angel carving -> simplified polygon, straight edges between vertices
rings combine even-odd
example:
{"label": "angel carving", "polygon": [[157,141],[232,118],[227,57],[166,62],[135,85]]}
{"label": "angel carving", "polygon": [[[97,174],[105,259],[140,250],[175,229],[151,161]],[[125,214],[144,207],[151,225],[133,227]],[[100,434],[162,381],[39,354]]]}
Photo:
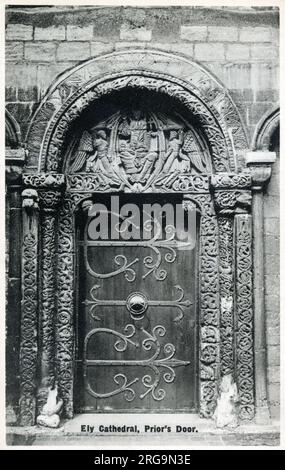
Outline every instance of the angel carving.
{"label": "angel carving", "polygon": [[179,153],[179,157],[184,163],[184,172],[188,172],[201,173],[206,172],[208,169],[207,159],[205,153],[201,149],[195,137],[192,132],[188,130],[185,134],[182,147]]}
{"label": "angel carving", "polygon": [[94,151],[93,139],[91,135],[88,131],[84,131],[80,140],[78,148],[73,157],[71,160],[69,170],[70,173],[75,173],[81,170],[84,166],[85,165],[88,158]]}
{"label": "angel carving", "polygon": [[104,171],[109,172],[110,168],[110,159],[108,155],[108,145],[106,133],[104,130],[98,130],[93,141],[94,151],[87,159],[86,170],[88,172],[93,172],[97,169]]}
{"label": "angel carving", "polygon": [[174,169],[174,165],[175,161],[179,156],[180,152],[180,148],[183,140],[183,132],[181,128],[179,131],[175,130],[170,131],[170,135],[168,144],[168,148],[164,159],[164,165],[163,172],[166,173],[172,172]]}

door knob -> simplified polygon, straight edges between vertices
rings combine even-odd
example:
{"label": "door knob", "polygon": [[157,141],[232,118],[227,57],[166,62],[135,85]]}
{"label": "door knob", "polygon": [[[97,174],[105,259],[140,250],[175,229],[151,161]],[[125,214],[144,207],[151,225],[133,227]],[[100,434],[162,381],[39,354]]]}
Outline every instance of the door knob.
{"label": "door knob", "polygon": [[139,292],[136,292],[129,295],[126,301],[126,304],[127,308],[131,314],[131,316],[135,319],[141,319],[143,316],[148,307],[148,303],[147,299],[145,295]]}

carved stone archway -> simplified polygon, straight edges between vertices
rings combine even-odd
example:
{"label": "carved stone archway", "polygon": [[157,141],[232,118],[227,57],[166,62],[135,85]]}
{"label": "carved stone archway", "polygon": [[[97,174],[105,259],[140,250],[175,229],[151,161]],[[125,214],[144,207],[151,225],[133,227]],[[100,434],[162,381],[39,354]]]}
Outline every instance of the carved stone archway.
{"label": "carved stone archway", "polygon": [[[221,155],[216,157],[225,162],[216,171],[239,171],[244,165],[243,159],[244,151],[248,146],[245,131],[238,111],[226,89],[208,72],[198,64],[183,57],[159,51],[151,50],[144,51],[128,49],[115,53],[104,55],[83,63],[64,74],[50,89],[43,99],[32,120],[27,137],[27,143],[28,156],[26,164],[26,171],[61,171],[60,150],[66,130],[72,120],[76,118],[89,103],[103,95],[127,86],[134,87],[152,89],[175,97],[191,110],[198,118],[208,134],[214,151]],[[58,158],[58,162],[51,163]]]}
{"label": "carved stone archway", "polygon": [[[56,377],[64,404],[64,415],[70,419],[73,415],[74,324],[74,265],[75,242],[74,235],[75,215],[81,203],[95,192],[106,191],[95,175],[64,175],[63,146],[70,125],[90,105],[103,96],[127,88],[145,89],[172,96],[195,116],[208,143],[215,174],[178,175],[170,188],[163,188],[163,192],[177,192],[183,195],[185,208],[194,205],[201,215],[199,275],[200,279],[199,297],[200,311],[199,338],[199,408],[201,416],[211,417],[216,406],[219,378],[226,374],[232,374],[237,382],[240,398],[240,418],[252,419],[254,415],[253,338],[251,260],[251,225],[250,204],[251,175],[243,171],[243,156],[248,145],[238,113],[225,89],[198,65],[175,56],[154,51],[125,51],[121,53],[108,55],[81,65],[63,77],[49,92],[35,115],[28,134],[27,147],[29,152],[23,181],[26,188],[23,193],[23,230],[22,321],[21,354],[21,397],[20,408],[22,424],[34,424],[36,414],[46,398],[47,385]],[[168,75],[163,71],[168,63]],[[40,376],[40,383],[36,382],[36,375]],[[41,319],[37,330],[38,314]],[[108,191],[115,191],[111,184]]]}

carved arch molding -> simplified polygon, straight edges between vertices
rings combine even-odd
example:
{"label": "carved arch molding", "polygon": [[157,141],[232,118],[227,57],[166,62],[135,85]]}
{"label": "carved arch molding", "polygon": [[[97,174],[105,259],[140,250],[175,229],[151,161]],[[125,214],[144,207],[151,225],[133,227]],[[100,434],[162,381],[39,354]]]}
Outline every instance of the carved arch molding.
{"label": "carved arch molding", "polygon": [[[237,112],[226,90],[197,65],[181,59],[180,78],[174,77],[178,70],[177,57],[151,51],[148,55],[137,51],[120,55],[119,68],[127,67],[132,59],[145,70],[127,70],[112,75],[113,54],[78,67],[71,75],[66,75],[50,91],[41,105],[31,125],[27,142],[29,154],[23,181],[24,188],[23,195],[22,301],[21,350],[20,364],[21,372],[21,396],[20,407],[21,425],[32,425],[47,396],[47,386],[56,378],[64,405],[64,414],[68,419],[73,416],[74,339],[75,218],[84,201],[97,192],[116,191],[115,187],[102,185],[96,174],[64,174],[63,148],[68,129],[89,105],[108,93],[127,88],[147,89],[176,98],[195,116],[208,143],[215,174],[177,174],[170,186],[152,187],[150,191],[177,192],[183,195],[185,210],[194,207],[200,213],[199,294],[199,411],[202,417],[211,417],[216,407],[219,379],[230,372],[237,382],[240,399],[240,418],[250,419],[254,418],[253,336],[252,293],[251,176],[243,170],[241,157],[247,147],[246,138]],[[165,69],[166,58],[173,76],[160,72],[157,68]],[[100,60],[104,63],[105,76],[94,80],[101,72]],[[153,61],[152,73],[144,69],[151,66],[147,61]]]}

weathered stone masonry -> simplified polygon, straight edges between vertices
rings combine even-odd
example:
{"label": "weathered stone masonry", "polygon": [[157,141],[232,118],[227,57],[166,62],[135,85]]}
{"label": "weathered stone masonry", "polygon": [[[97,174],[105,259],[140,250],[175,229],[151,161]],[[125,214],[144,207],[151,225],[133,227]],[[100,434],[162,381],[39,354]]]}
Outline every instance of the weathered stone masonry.
{"label": "weathered stone masonry", "polygon": [[[13,338],[7,344],[7,354],[14,362],[16,374],[8,370],[8,402],[17,410],[19,395],[19,379],[18,364],[20,341],[20,261],[14,254],[19,252],[21,220],[20,210],[22,185],[20,171],[12,169],[22,168],[24,156],[23,147],[30,150],[25,170],[31,172],[37,171],[30,156],[38,151],[29,140],[28,129],[32,118],[46,94],[52,90],[58,77],[84,61],[115,52],[116,70],[124,72],[125,56],[118,53],[134,49],[145,58],[148,50],[156,50],[185,58],[198,64],[215,77],[229,93],[241,116],[242,127],[247,141],[237,153],[237,164],[239,171],[245,167],[244,158],[248,150],[278,151],[277,132],[278,123],[272,131],[268,131],[268,141],[262,148],[255,144],[255,135],[262,117],[278,106],[278,57],[279,35],[277,10],[246,10],[190,8],[106,8],[96,7],[76,8],[71,11],[68,7],[60,9],[39,7],[34,9],[26,8],[7,9],[6,46],[6,107],[10,124],[8,135],[6,156],[10,171],[8,176],[9,228],[15,223],[19,230],[10,232],[10,251],[15,260],[8,264],[9,283],[8,288],[8,337]],[[268,188],[264,186],[264,234],[265,318],[267,347],[266,356],[267,377],[266,383],[271,415],[278,418],[279,392],[279,362],[278,249],[277,245],[278,237],[278,160],[273,166],[272,176]],[[166,63],[168,58],[150,55],[138,65],[138,70],[149,69],[161,74],[175,74],[183,80],[191,82],[187,66],[179,59],[171,65]],[[61,87],[58,96],[54,95],[53,103],[55,107],[79,86],[74,77],[74,89]],[[228,353],[229,345],[224,339],[224,369],[230,368],[234,359]],[[54,207],[45,207],[42,217],[47,219],[51,228],[54,223]],[[41,359],[45,374],[49,374],[47,360],[51,353],[48,343]],[[48,274],[43,280],[51,290],[53,283],[49,276],[51,266],[43,261],[42,267]],[[228,230],[232,223],[231,216],[225,214],[221,220],[222,230]],[[43,250],[48,249],[48,228],[42,238]],[[98,77],[106,71],[102,61],[96,72]],[[207,89],[207,83],[200,82],[199,86],[203,94]],[[49,330],[48,316],[43,315],[47,320],[44,327]],[[208,99],[216,106],[214,96]],[[48,299],[41,299],[43,307]],[[16,147],[22,149],[16,155]],[[40,197],[39,206],[44,207]],[[17,334],[12,336],[15,326]],[[13,131],[17,138],[12,140]],[[13,124],[13,118],[19,126]]]}

